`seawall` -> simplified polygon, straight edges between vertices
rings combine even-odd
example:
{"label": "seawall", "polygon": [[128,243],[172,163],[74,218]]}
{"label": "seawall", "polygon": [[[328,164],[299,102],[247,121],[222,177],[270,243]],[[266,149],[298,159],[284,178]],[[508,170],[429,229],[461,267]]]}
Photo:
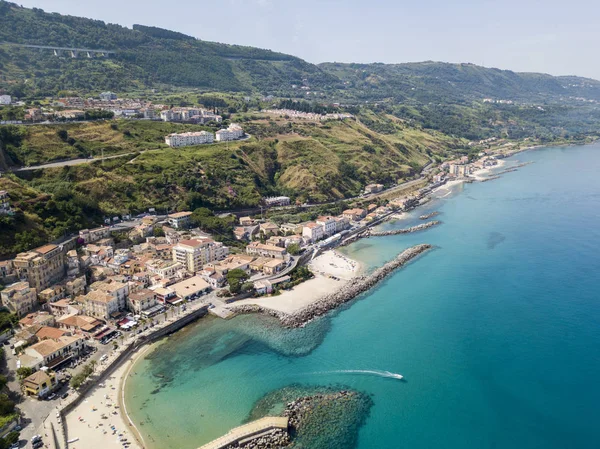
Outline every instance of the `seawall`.
{"label": "seawall", "polygon": [[387,236],[403,234],[411,233],[420,231],[437,225],[441,223],[441,221],[435,220],[408,228],[400,229],[385,231],[367,231],[366,236]]}
{"label": "seawall", "polygon": [[255,305],[242,305],[230,308],[237,313],[264,313],[278,318],[284,327],[301,327],[315,318],[323,315],[341,305],[353,299],[362,293],[370,289],[390,274],[424,252],[432,248],[430,244],[420,244],[407,249],[401,253],[394,259],[370,274],[357,277],[350,281],[335,293],[324,296],[306,307],[292,314],[289,314]]}

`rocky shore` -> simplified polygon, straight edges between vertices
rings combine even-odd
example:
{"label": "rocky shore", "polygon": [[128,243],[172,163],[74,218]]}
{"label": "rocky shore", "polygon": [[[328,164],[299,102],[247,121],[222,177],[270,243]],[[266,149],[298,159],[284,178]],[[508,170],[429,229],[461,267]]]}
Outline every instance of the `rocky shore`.
{"label": "rocky shore", "polygon": [[408,228],[394,230],[384,231],[367,231],[366,236],[387,236],[417,232],[437,225],[442,222],[435,220],[430,222],[429,222],[418,225]]}
{"label": "rocky shore", "polygon": [[426,214],[419,216],[420,221],[421,220],[426,220],[435,216],[439,215],[439,212],[437,211],[435,211],[428,214]]}
{"label": "rocky shore", "polygon": [[362,293],[370,289],[394,271],[407,263],[414,258],[433,247],[428,244],[420,244],[407,249],[400,254],[394,259],[368,275],[358,276],[346,284],[336,292],[325,296],[292,314],[285,313],[255,305],[246,305],[234,306],[229,309],[237,313],[261,313],[270,315],[279,319],[282,324],[287,327],[301,327],[315,318],[323,315],[341,305],[351,300]]}

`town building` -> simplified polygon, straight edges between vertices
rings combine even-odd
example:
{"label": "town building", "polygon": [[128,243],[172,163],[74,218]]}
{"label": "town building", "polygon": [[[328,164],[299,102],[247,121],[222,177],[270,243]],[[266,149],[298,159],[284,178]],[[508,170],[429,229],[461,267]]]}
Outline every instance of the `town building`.
{"label": "town building", "polygon": [[13,212],[10,206],[10,201],[8,196],[8,192],[4,190],[0,190],[0,215],[9,215],[13,214]]}
{"label": "town building", "polygon": [[97,318],[107,320],[119,317],[121,313],[125,308],[126,302],[126,298],[116,297],[106,292],[97,290],[94,290],[89,292],[84,296],[77,297],[77,301],[81,302],[85,313]]}
{"label": "town building", "polygon": [[62,284],[56,284],[45,289],[38,293],[38,299],[40,304],[52,303],[64,298],[66,295],[66,286]]}
{"label": "town building", "polygon": [[359,208],[356,208],[352,209],[344,210],[342,215],[350,221],[359,221],[366,216],[366,211],[363,209]]}
{"label": "town building", "polygon": [[274,235],[278,235],[279,231],[279,227],[275,224],[270,222],[265,222],[267,223],[261,223],[259,226],[260,233],[264,235],[264,237],[269,237]]}
{"label": "town building", "polygon": [[30,396],[40,398],[47,396],[57,385],[55,374],[51,371],[42,371],[40,370],[25,378],[22,382],[22,386],[25,396]]}
{"label": "town building", "polygon": [[34,288],[39,292],[58,282],[64,278],[66,270],[66,262],[65,255],[62,248],[53,244],[48,244],[28,252],[18,254],[13,263],[19,277],[28,281],[30,286]]}
{"label": "town building", "polygon": [[179,212],[167,215],[167,220],[170,226],[176,229],[184,229],[190,227],[192,212],[187,211]]}
{"label": "town building", "polygon": [[368,184],[365,188],[365,193],[368,194],[381,192],[383,190],[384,186],[383,184]]}
{"label": "town building", "polygon": [[282,270],[286,267],[286,263],[284,260],[280,259],[272,259],[264,264],[263,267],[263,273],[266,275],[273,275],[280,272]]}
{"label": "town building", "polygon": [[57,326],[61,329],[77,334],[85,336],[90,336],[99,330],[104,326],[104,322],[94,317],[83,315],[72,314],[61,317],[57,321]]}
{"label": "town building", "polygon": [[219,142],[236,140],[242,138],[245,134],[243,130],[240,125],[236,124],[230,124],[228,128],[219,130],[216,133],[216,140]]}
{"label": "town building", "polygon": [[12,101],[12,99],[10,95],[0,95],[0,105],[10,105]]}
{"label": "town building", "polygon": [[225,258],[229,252],[229,248],[220,242],[216,242],[210,239],[191,239],[187,240],[183,240],[173,247],[173,261],[182,263],[189,273],[193,273],[200,271],[205,264],[221,260]]}
{"label": "town building", "polygon": [[79,237],[83,240],[84,244],[94,243],[104,238],[110,237],[110,228],[106,226],[107,227],[101,227],[89,230],[90,229],[86,229],[79,231]]}
{"label": "town building", "polygon": [[2,305],[7,308],[13,313],[20,317],[23,316],[33,310],[37,303],[36,288],[31,288],[27,282],[18,282],[8,286],[0,292],[0,297],[2,301]]}
{"label": "town building", "polygon": [[317,218],[316,223],[323,226],[323,230],[324,236],[330,236],[336,233],[337,229],[337,223],[335,218],[331,216],[321,216]]}
{"label": "town building", "polygon": [[287,253],[286,249],[271,245],[265,244],[256,241],[249,244],[246,248],[246,253],[252,255],[264,257],[285,259]]}
{"label": "town building", "polygon": [[50,369],[56,368],[68,361],[74,356],[78,355],[85,347],[85,342],[83,338],[76,336],[67,336],[65,335],[55,340],[51,339],[41,341],[25,349],[23,355],[19,358],[20,366],[26,366],[34,369],[38,369],[44,366]]}
{"label": "town building", "polygon": [[40,327],[41,326],[55,326],[55,318],[52,314],[45,311],[38,311],[36,312],[29,313],[19,320],[20,327],[24,329],[34,326]]}
{"label": "town building", "polygon": [[156,294],[153,290],[143,289],[130,294],[128,300],[128,306],[129,310],[136,314],[141,314],[144,312],[148,312],[155,307],[158,312],[158,302],[156,298]]}
{"label": "town building", "polygon": [[214,136],[212,133],[205,131],[198,131],[200,132],[173,133],[165,137],[165,143],[171,147],[175,148],[194,145],[206,144],[210,144],[214,142]]}
{"label": "town building", "polygon": [[5,285],[13,282],[17,280],[16,270],[15,270],[13,260],[7,260],[5,261],[0,261],[0,282]]}
{"label": "town building", "polygon": [[117,100],[117,95],[114,93],[109,91],[107,92],[102,92],[99,96],[100,99],[104,101],[108,101]]}
{"label": "town building", "polygon": [[199,276],[194,276],[178,283],[171,285],[170,288],[174,291],[176,295],[180,300],[187,301],[194,299],[210,291],[210,287],[209,283],[204,280]]}
{"label": "town building", "polygon": [[290,198],[286,196],[279,196],[275,197],[266,197],[262,199],[267,207],[280,206],[285,206],[290,205]]}
{"label": "town building", "polygon": [[306,224],[303,228],[302,235],[312,242],[316,242],[324,237],[324,225],[313,222],[311,222]]}

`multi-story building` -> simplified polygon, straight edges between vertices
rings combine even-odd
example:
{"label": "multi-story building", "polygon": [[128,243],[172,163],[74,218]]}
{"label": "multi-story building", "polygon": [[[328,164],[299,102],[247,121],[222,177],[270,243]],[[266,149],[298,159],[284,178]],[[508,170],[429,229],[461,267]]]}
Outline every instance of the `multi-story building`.
{"label": "multi-story building", "polygon": [[0,261],[0,282],[3,284],[13,283],[16,279],[16,272],[14,266],[13,260],[7,260],[5,261]]}
{"label": "multi-story building", "polygon": [[198,132],[188,132],[179,134],[175,133],[169,135],[165,137],[165,143],[171,147],[175,148],[193,145],[206,144],[210,144],[214,142],[214,134],[206,131],[200,131]]}
{"label": "multi-story building", "polygon": [[216,242],[210,239],[193,239],[189,240],[183,240],[173,247],[173,261],[182,263],[188,272],[194,273],[201,270],[203,265],[224,259],[229,254],[229,248],[225,246],[220,242]]}
{"label": "multi-story building", "polygon": [[245,134],[242,128],[237,124],[230,124],[228,128],[220,130],[216,132],[216,140],[219,142],[236,140],[242,138]]}
{"label": "multi-story building", "polygon": [[114,93],[109,91],[107,92],[102,92],[99,96],[100,99],[106,101],[117,100],[117,95]]}
{"label": "multi-story building", "polygon": [[336,224],[336,232],[340,232],[346,229],[350,226],[348,218],[343,215],[341,215],[335,218]]}
{"label": "multi-story building", "polygon": [[53,284],[58,282],[65,276],[66,268],[66,264],[65,255],[62,248],[56,245],[48,244],[25,253],[18,254],[13,263],[19,277],[27,280],[32,287],[39,291],[43,290]]}
{"label": "multi-story building", "polygon": [[384,185],[382,184],[368,184],[365,188],[365,193],[369,194],[372,193],[377,193],[382,191],[384,187]]}
{"label": "multi-story building", "polygon": [[276,224],[269,222],[265,222],[267,223],[261,223],[259,226],[259,232],[265,236],[263,237],[268,237],[276,235],[280,234],[279,233],[279,228]]}
{"label": "multi-story building", "polygon": [[79,231],[79,237],[83,240],[85,244],[93,243],[104,238],[110,237],[110,227],[98,227],[100,228],[90,229],[92,230],[86,229]]}
{"label": "multi-story building", "polygon": [[0,214],[4,214],[9,215],[13,213],[11,208],[10,205],[10,201],[8,196],[8,192],[4,190],[0,190]]}
{"label": "multi-story building", "polygon": [[356,208],[352,209],[344,210],[342,215],[350,221],[358,221],[365,217],[367,212],[363,209],[359,208]]}
{"label": "multi-story building", "polygon": [[30,312],[35,306],[37,302],[36,288],[31,288],[27,282],[18,282],[8,286],[0,292],[0,297],[2,301],[2,305],[8,308],[13,313],[20,317]]}
{"label": "multi-story building", "polygon": [[169,279],[175,277],[177,273],[184,269],[184,266],[182,262],[172,260],[171,256],[171,260],[155,259],[150,260],[146,262],[145,266],[148,273],[152,273],[157,275],[163,279]]}
{"label": "multi-story building", "polygon": [[277,258],[283,259],[286,257],[287,253],[286,249],[271,245],[264,244],[255,241],[249,244],[246,248],[247,254],[254,255],[262,257]]}
{"label": "multi-story building", "polygon": [[303,228],[302,235],[312,242],[315,242],[321,239],[325,236],[324,230],[324,226],[322,224],[311,222],[306,224]]}
{"label": "multi-story building", "polygon": [[85,313],[94,317],[106,320],[119,315],[121,311],[125,309],[125,298],[122,300],[107,293],[102,291],[94,290],[81,297],[76,299],[81,302]]}
{"label": "multi-story building", "polygon": [[49,339],[41,341],[25,349],[24,355],[20,357],[21,366],[27,366],[36,369],[46,366],[51,369],[56,367],[70,359],[71,357],[79,354],[85,348],[85,340],[77,336],[65,336],[54,339]]}
{"label": "multi-story building", "polygon": [[337,222],[335,218],[331,216],[321,216],[317,218],[316,223],[323,226],[324,230],[324,236],[331,236],[337,232]]}
{"label": "multi-story building", "polygon": [[0,95],[0,105],[10,105],[12,101],[12,99],[10,95]]}
{"label": "multi-story building", "polygon": [[96,282],[90,285],[90,289],[93,291],[100,291],[105,293],[111,296],[119,301],[122,307],[124,307],[126,303],[126,299],[129,294],[130,289],[128,283],[124,282],[120,282],[114,281],[110,282],[106,281],[99,281],[101,282]]}
{"label": "multi-story building", "polygon": [[168,215],[167,220],[170,226],[176,229],[184,229],[190,226],[192,213],[193,212],[186,211],[182,212],[179,212]]}
{"label": "multi-story building", "polygon": [[129,295],[128,302],[128,309],[136,314],[140,314],[145,311],[147,311],[159,304],[156,298],[156,294],[153,290],[143,289]]}

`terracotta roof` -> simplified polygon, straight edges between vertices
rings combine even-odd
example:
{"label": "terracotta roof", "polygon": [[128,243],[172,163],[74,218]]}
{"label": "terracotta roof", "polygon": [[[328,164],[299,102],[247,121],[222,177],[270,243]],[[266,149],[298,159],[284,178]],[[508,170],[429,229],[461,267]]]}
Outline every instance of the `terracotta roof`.
{"label": "terracotta roof", "polygon": [[62,330],[56,328],[45,326],[40,329],[35,335],[41,340],[50,339],[57,339],[66,334],[66,332]]}
{"label": "terracotta roof", "polygon": [[35,249],[34,250],[34,251],[40,254],[46,254],[57,248],[57,246],[53,244],[48,244]]}
{"label": "terracotta roof", "polygon": [[192,215],[192,212],[188,212],[190,211],[186,212],[180,212],[168,215],[169,218],[182,218],[187,217]]}

